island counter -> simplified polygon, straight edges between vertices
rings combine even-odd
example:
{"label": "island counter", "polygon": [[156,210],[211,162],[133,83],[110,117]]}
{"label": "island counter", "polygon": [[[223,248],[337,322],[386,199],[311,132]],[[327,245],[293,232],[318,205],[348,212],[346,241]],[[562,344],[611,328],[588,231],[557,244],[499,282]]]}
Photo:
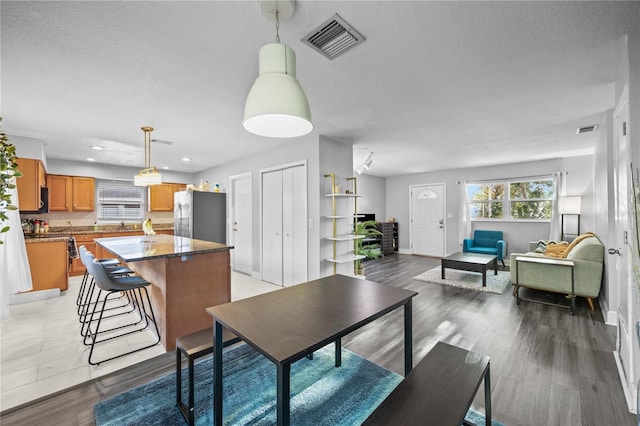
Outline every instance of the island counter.
{"label": "island counter", "polygon": [[211,327],[211,319],[205,308],[231,301],[230,249],[234,248],[223,244],[168,235],[156,235],[150,237],[136,236],[105,238],[95,239],[98,247],[96,258],[107,255],[106,251],[112,253],[126,263],[128,267],[151,283],[149,291],[160,334],[161,342],[167,351],[175,349],[175,338]]}

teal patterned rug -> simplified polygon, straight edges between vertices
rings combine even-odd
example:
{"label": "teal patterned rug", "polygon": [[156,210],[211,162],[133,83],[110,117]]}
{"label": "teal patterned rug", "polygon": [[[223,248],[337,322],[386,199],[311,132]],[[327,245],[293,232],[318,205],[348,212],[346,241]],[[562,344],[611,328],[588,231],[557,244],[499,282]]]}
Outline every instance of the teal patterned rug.
{"label": "teal patterned rug", "polygon": [[[401,376],[370,362],[343,348],[341,367],[334,367],[334,348],[332,344],[314,353],[314,360],[304,358],[291,365],[291,425],[360,425],[396,386],[402,380]],[[276,366],[248,345],[242,344],[225,350],[224,357],[224,423],[228,425],[274,425],[276,421]],[[175,403],[175,374],[172,373],[97,404],[94,408],[95,418],[97,426],[116,425],[187,425]],[[211,355],[195,364],[195,413],[196,425],[211,425],[213,421],[212,397],[213,389],[213,361]],[[187,400],[186,369],[183,373],[183,401]],[[467,417],[474,415],[483,420],[482,414],[470,410]]]}

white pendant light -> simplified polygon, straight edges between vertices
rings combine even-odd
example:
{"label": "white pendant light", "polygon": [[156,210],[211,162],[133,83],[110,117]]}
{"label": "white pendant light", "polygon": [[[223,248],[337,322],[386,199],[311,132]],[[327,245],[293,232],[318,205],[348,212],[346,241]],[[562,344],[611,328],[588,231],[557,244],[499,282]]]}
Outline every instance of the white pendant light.
{"label": "white pendant light", "polygon": [[308,100],[300,84],[296,78],[296,59],[294,50],[279,42],[278,28],[280,17],[285,19],[293,15],[294,1],[264,1],[259,3],[264,16],[272,15],[275,19],[277,34],[275,43],[268,44],[262,47],[259,52],[259,75],[251,88],[246,100],[243,126],[247,131],[261,136],[287,138],[300,136],[310,133],[313,128]]}
{"label": "white pendant light", "polygon": [[157,171],[156,166],[150,166],[151,160],[150,161],[151,153],[151,133],[154,129],[148,126],[144,126],[140,128],[143,130],[145,139],[145,168],[141,170],[138,174],[134,176],[134,186],[147,186],[156,185],[162,183],[161,175]]}

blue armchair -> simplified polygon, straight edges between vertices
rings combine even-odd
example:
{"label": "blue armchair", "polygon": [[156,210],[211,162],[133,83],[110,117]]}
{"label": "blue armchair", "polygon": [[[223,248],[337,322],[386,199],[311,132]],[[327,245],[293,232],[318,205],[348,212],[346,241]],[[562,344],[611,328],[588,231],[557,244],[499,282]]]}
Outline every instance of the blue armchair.
{"label": "blue armchair", "polygon": [[504,259],[506,256],[506,243],[503,239],[503,231],[475,230],[474,233],[473,239],[464,239],[463,244],[463,252],[486,254],[492,254],[497,256],[497,260],[501,261],[504,267],[505,266]]}

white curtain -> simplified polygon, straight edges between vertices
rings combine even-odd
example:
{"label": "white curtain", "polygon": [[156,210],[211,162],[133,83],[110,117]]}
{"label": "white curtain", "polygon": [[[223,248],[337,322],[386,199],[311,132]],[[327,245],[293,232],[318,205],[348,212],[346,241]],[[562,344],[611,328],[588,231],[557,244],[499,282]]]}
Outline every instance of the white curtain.
{"label": "white curtain", "polygon": [[462,246],[464,238],[471,238],[471,226],[470,213],[469,206],[467,198],[467,186],[466,182],[460,182],[459,185],[460,188],[459,193],[459,209],[460,213],[459,217],[458,230],[459,235],[458,240],[460,245],[459,249],[462,250]]}
{"label": "white curtain", "polygon": [[[24,237],[21,227],[21,223],[18,209],[11,211],[7,211],[8,221],[0,225],[10,227],[9,231],[5,233],[0,233],[0,239],[4,242],[0,246],[0,316],[3,319],[8,317],[9,313],[9,297],[19,292],[28,291],[33,288],[27,255]],[[8,190],[12,198],[12,205],[18,206],[18,196],[16,188]]]}
{"label": "white curtain", "polygon": [[554,187],[551,218],[549,240],[559,241],[561,238],[562,228],[562,220],[558,210],[559,201],[559,197],[564,195],[565,190],[563,172],[553,173]]}

